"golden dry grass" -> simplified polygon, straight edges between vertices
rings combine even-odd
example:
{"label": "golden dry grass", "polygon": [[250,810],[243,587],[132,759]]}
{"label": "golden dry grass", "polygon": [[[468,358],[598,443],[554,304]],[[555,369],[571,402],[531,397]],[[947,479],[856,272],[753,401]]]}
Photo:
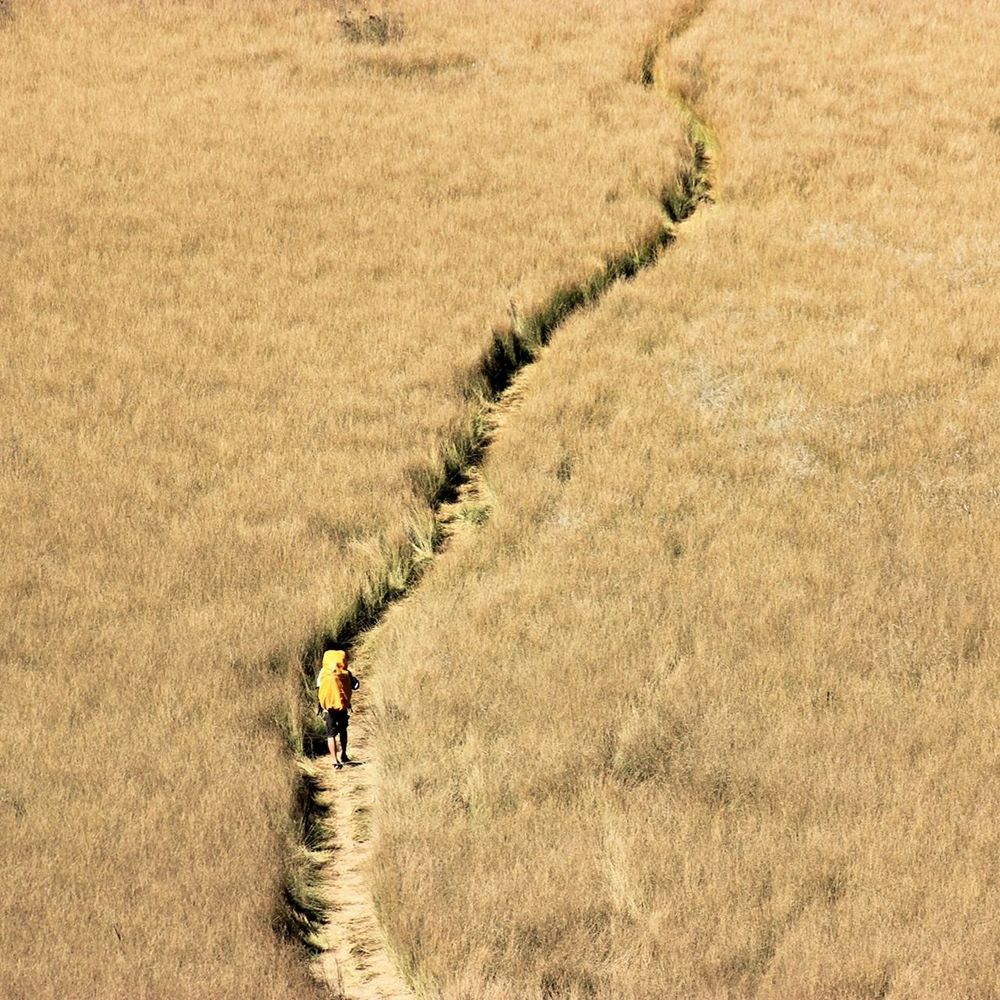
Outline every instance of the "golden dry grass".
{"label": "golden dry grass", "polygon": [[1000,272],[996,39],[1000,8],[988,1],[965,4],[718,0],[670,50],[661,78],[682,82],[720,134],[719,207],[691,222],[661,263],[558,332],[492,450],[484,473],[494,515],[475,535],[445,552],[411,600],[394,609],[368,649],[378,666],[384,791],[377,817],[376,892],[400,954],[446,997],[988,998],[1000,995],[997,628]]}
{"label": "golden dry grass", "polygon": [[269,928],[281,887],[293,775],[283,733],[297,728],[298,654],[317,628],[336,628],[362,583],[427,520],[420,512],[438,448],[469,414],[463,390],[494,325],[527,311],[559,283],[590,273],[605,252],[623,250],[658,222],[657,197],[678,163],[679,127],[636,81],[637,62],[656,15],[655,3],[407,3],[404,37],[353,42],[339,24],[357,8],[301,2],[126,5],[64,2],[11,4],[15,16],[0,31],[0,244],[3,248],[0,503],[4,521],[0,816],[4,861],[0,883],[0,991],[6,996],[281,997],[309,991],[303,960]]}

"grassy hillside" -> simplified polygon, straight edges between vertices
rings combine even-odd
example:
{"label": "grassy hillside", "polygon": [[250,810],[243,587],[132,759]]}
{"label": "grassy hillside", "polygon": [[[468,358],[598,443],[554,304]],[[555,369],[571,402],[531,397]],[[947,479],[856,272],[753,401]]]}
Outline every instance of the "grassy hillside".
{"label": "grassy hillside", "polygon": [[295,727],[300,651],[317,628],[335,628],[365,581],[427,524],[423,510],[441,444],[468,419],[467,381],[494,328],[513,323],[562,282],[591,272],[605,253],[624,251],[658,222],[658,194],[677,169],[680,128],[638,81],[640,56],[658,12],[654,3],[412,3],[397,11],[307,2],[168,4],[13,2],[0,27],[0,239],[5,267],[0,304],[0,504],[4,525],[0,588],[9,626],[0,637],[0,830],[5,860],[0,877],[0,991],[6,996],[286,997],[310,990],[302,957],[272,932],[289,835],[292,771],[284,734]]}
{"label": "grassy hillside", "polygon": [[998,253],[996,4],[717,2],[664,55],[659,79],[682,88],[720,135],[716,208],[689,223],[659,264],[562,329],[529,376],[484,468],[491,520],[442,556],[412,599],[394,610],[367,650],[379,666],[384,790],[377,818],[376,893],[399,951],[448,997],[982,997],[997,996],[997,796],[998,428]]}

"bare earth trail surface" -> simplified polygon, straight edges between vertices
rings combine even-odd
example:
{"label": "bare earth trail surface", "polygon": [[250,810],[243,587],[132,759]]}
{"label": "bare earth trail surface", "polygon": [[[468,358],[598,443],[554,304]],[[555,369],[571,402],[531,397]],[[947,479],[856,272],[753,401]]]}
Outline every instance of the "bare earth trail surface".
{"label": "bare earth trail surface", "polygon": [[330,907],[330,919],[323,931],[327,946],[317,963],[319,976],[336,996],[359,1000],[398,1000],[412,997],[413,993],[396,972],[367,886],[370,851],[368,824],[377,776],[378,761],[363,710],[358,710],[350,729],[349,755],[354,761],[336,772],[328,761],[322,766],[320,783],[330,808],[326,822],[331,838],[327,899]]}
{"label": "bare earth trail surface", "polygon": [[[680,175],[676,190],[663,193],[664,226],[626,259],[608,260],[603,270],[581,286],[559,290],[539,314],[516,323],[507,344],[497,341],[482,363],[484,381],[488,386],[477,415],[477,438],[463,466],[451,475],[450,485],[433,506],[436,524],[435,557],[454,544],[469,544],[476,528],[490,516],[491,496],[479,469],[492,442],[525,395],[535,363],[557,328],[576,312],[597,302],[611,287],[657,262],[660,252],[674,242],[676,225],[688,219],[699,205],[709,201],[712,135],[690,106],[667,91],[653,75],[658,45],[647,51],[643,84],[661,90],[666,101],[678,104],[686,119],[692,161]],[[330,915],[320,934],[324,948],[315,961],[315,972],[337,1000],[408,1000],[418,995],[400,975],[370,891],[371,823],[379,786],[379,765],[374,724],[364,708],[371,692],[362,688],[350,729],[348,752],[351,762],[336,771],[328,759],[317,761],[317,803],[326,835],[324,852],[325,898]],[[356,653],[360,677],[366,679],[364,647],[399,604],[389,597],[371,625],[341,642]],[[702,8],[696,3],[680,27],[660,36],[668,42],[678,36]],[[415,569],[403,599],[413,592],[427,566]]]}

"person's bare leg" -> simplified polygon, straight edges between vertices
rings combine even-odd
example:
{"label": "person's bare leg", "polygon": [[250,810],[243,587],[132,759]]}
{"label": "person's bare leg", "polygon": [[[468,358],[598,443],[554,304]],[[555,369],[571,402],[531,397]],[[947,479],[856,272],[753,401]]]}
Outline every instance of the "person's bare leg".
{"label": "person's bare leg", "polygon": [[340,732],[341,740],[341,756],[342,762],[350,762],[347,754],[348,734],[348,724],[346,720]]}
{"label": "person's bare leg", "polygon": [[333,759],[335,765],[339,764],[339,760],[336,747],[336,737],[331,736],[327,739],[329,752]]}

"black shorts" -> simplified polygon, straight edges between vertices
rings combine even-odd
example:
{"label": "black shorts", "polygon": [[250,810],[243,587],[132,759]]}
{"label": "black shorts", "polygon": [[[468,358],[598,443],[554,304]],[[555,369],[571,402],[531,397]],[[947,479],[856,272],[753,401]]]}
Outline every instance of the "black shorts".
{"label": "black shorts", "polygon": [[324,710],[323,714],[328,738],[332,738],[347,732],[349,715],[346,709],[341,710]]}

